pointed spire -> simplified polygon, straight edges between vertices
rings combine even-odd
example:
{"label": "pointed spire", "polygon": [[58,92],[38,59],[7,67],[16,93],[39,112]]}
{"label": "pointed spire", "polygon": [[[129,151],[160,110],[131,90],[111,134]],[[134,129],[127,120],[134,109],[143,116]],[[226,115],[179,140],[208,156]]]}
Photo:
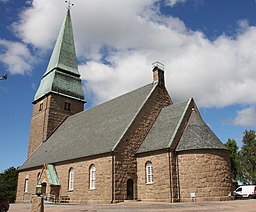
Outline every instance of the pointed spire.
{"label": "pointed spire", "polygon": [[70,7],[68,7],[66,15],[62,25],[54,47],[48,66],[44,75],[41,81],[40,85],[34,98],[34,102],[51,92],[56,93],[84,101],[84,95],[80,78],[79,79],[80,75],[78,71],[74,41],[70,11]]}
{"label": "pointed spire", "polygon": [[53,51],[46,71],[44,75],[45,76],[55,68],[59,68],[63,70],[80,76],[77,65],[75,49],[73,34],[71,18],[70,11],[70,9],[67,9],[67,13],[63,23],[60,31]]}

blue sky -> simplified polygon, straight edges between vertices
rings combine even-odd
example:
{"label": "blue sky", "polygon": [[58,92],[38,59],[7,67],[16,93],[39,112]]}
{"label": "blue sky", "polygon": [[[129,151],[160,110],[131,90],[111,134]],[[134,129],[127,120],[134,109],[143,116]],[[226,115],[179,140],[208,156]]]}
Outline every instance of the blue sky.
{"label": "blue sky", "polygon": [[[157,60],[165,64],[165,71],[166,85],[175,103],[193,96],[204,119],[224,144],[228,138],[234,138],[240,146],[244,129],[256,129],[256,72],[256,4],[255,0],[134,0],[106,0],[103,7],[102,0],[87,1],[73,0],[74,6],[71,11],[79,68],[83,80],[87,104],[86,109],[144,85],[152,81],[151,64]],[[9,77],[7,81],[0,81],[0,109],[1,113],[0,138],[1,151],[0,158],[0,172],[12,166],[17,167],[23,163],[27,155],[30,121],[33,107],[32,102],[42,76],[46,69],[51,52],[66,11],[66,4],[61,0],[38,0],[28,1],[0,0],[0,75],[7,73]]]}

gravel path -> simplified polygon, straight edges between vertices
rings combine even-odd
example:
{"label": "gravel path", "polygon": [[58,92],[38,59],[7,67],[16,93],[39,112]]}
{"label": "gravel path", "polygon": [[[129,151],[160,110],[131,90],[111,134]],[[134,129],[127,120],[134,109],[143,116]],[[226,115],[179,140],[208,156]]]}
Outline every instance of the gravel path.
{"label": "gravel path", "polygon": [[[190,203],[159,203],[137,202],[129,202],[113,204],[99,205],[72,205],[64,204],[66,205],[49,204],[45,204],[45,212],[70,212],[68,211],[76,212],[159,212],[176,211],[181,212],[179,211],[194,212],[198,211],[201,212],[223,212],[227,211],[252,212],[256,212],[256,199],[249,200],[238,200],[221,202],[217,201],[212,202]],[[31,212],[31,204],[11,204],[10,207],[9,212]]]}

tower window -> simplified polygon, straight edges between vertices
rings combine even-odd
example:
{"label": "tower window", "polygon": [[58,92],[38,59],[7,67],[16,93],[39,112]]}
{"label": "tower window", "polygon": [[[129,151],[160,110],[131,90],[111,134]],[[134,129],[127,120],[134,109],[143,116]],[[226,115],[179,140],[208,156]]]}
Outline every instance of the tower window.
{"label": "tower window", "polygon": [[71,109],[71,103],[65,102],[64,109],[70,111]]}
{"label": "tower window", "polygon": [[41,111],[43,108],[43,103],[40,103],[39,107],[39,111]]}

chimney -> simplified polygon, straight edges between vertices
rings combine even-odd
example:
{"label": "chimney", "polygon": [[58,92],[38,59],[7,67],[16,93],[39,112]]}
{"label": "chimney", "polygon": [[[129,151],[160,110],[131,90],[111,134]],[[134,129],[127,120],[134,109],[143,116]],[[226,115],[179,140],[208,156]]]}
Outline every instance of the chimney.
{"label": "chimney", "polygon": [[164,65],[161,63],[157,61],[158,62],[155,62],[151,65],[153,65],[153,83],[158,83],[159,86],[165,87],[164,72]]}

